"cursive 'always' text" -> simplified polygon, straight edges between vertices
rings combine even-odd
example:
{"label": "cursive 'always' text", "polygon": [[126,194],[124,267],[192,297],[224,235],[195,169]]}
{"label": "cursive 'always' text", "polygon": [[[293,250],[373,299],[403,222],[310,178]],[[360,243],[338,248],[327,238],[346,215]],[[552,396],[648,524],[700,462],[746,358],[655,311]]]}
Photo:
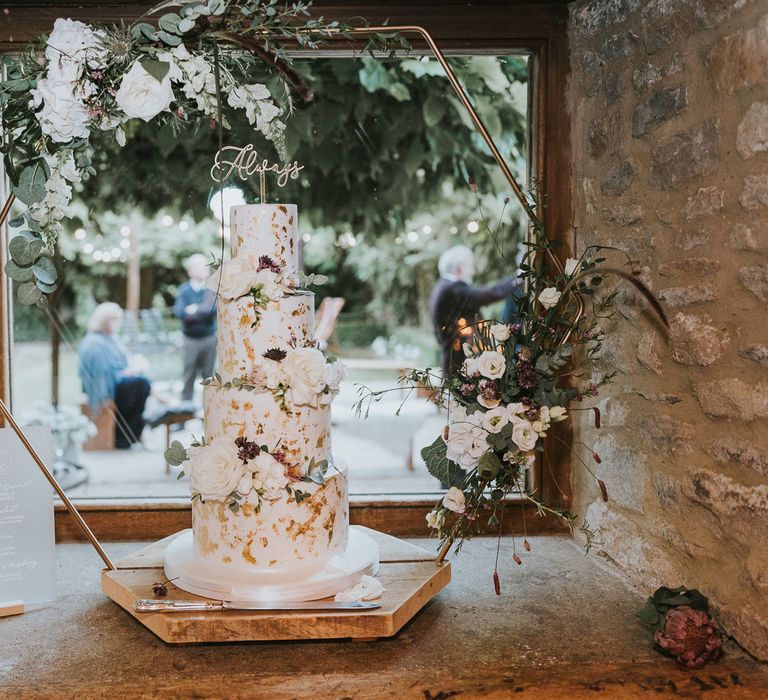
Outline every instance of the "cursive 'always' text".
{"label": "cursive 'always' text", "polygon": [[256,173],[263,175],[273,173],[277,175],[277,185],[281,187],[285,185],[289,179],[297,179],[300,171],[305,168],[296,161],[284,164],[276,163],[271,163],[266,159],[261,159],[251,144],[244,147],[226,146],[217,152],[214,163],[211,169],[211,176],[214,181],[221,183],[227,180],[234,171],[243,180]]}

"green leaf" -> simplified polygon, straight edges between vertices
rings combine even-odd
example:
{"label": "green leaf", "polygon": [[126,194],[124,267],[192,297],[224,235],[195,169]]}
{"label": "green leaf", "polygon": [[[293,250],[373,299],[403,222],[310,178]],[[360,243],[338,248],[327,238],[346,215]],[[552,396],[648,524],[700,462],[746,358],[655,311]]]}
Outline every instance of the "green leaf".
{"label": "green leaf", "polygon": [[188,457],[186,448],[178,441],[176,440],[171,443],[169,448],[164,453],[164,457],[167,463],[172,466],[179,466],[186,461]]}
{"label": "green leaf", "polygon": [[42,283],[46,285],[50,285],[54,284],[57,278],[57,272],[55,266],[50,258],[43,256],[38,259],[32,270],[36,278]]}
{"label": "green leaf", "polygon": [[42,251],[43,245],[42,240],[30,232],[26,231],[15,236],[9,243],[9,251],[12,258],[18,265],[23,266],[29,265],[36,261]]}
{"label": "green leaf", "polygon": [[162,41],[166,44],[170,46],[176,46],[180,45],[182,41],[180,37],[174,34],[169,33],[165,31],[159,31],[157,34],[157,38]]}
{"label": "green leaf", "polygon": [[478,463],[478,473],[484,476],[488,476],[495,477],[501,469],[501,461],[495,452],[486,452],[480,459]]}
{"label": "green leaf", "polygon": [[170,69],[170,64],[166,62],[150,58],[145,58],[140,61],[142,67],[159,82],[162,82]]}
{"label": "green leaf", "polygon": [[151,40],[155,40],[156,36],[156,30],[154,26],[146,22],[142,22],[132,26],[131,31],[131,35],[136,39],[141,39],[142,37]]}
{"label": "green leaf", "polygon": [[180,20],[178,24],[177,31],[182,34],[187,32],[194,28],[195,24],[195,20],[187,17]]}
{"label": "green leaf", "polygon": [[37,283],[37,287],[45,294],[51,294],[56,291],[57,287],[55,283],[48,284],[38,280]]}
{"label": "green leaf", "polygon": [[158,26],[163,30],[173,33],[177,33],[179,22],[181,21],[181,17],[175,13],[167,13],[160,17],[158,21]]}
{"label": "green leaf", "polygon": [[47,166],[44,160],[39,158],[26,165],[21,172],[18,185],[13,190],[17,198],[23,203],[29,206],[42,200],[46,194],[45,185],[47,178]]}
{"label": "green leaf", "polygon": [[445,114],[447,107],[445,100],[430,92],[422,108],[425,123],[427,127],[432,128],[441,122]]}
{"label": "green leaf", "polygon": [[14,260],[9,260],[6,264],[4,268],[6,275],[15,281],[20,282],[26,282],[34,279],[34,274],[31,267],[20,267]]}
{"label": "green leaf", "polygon": [[17,296],[20,303],[30,306],[38,303],[42,297],[42,293],[35,283],[31,281],[22,284],[18,287]]}
{"label": "green leaf", "polygon": [[16,228],[20,227],[24,225],[24,220],[25,220],[23,215],[19,215],[11,219],[7,224],[11,227]]}
{"label": "green leaf", "polygon": [[425,463],[430,474],[441,481],[442,483],[453,484],[456,479],[462,472],[461,468],[456,464],[447,458],[447,446],[442,437],[438,437],[431,445],[424,447],[421,451],[421,455]]}
{"label": "green leaf", "polygon": [[643,607],[638,611],[637,616],[640,620],[647,624],[655,626],[659,625],[659,623],[663,618],[657,610],[653,603],[652,599],[649,598],[645,603]]}

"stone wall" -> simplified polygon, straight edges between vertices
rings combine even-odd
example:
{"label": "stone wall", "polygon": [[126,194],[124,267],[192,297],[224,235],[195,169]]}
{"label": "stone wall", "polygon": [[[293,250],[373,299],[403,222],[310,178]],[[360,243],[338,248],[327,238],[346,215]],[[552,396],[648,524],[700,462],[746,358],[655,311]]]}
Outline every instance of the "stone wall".
{"label": "stone wall", "polygon": [[711,598],[727,631],[755,656],[768,659],[768,266],[768,6],[760,0],[591,0],[571,5],[569,37],[572,58],[569,99],[572,120],[575,250],[594,243],[617,246],[638,262],[645,280],[660,298],[670,317],[671,329],[668,339],[637,296],[621,287],[617,319],[602,352],[603,371],[617,371],[616,380],[601,395],[603,426],[597,431],[586,411],[576,429],[577,436],[602,456],[597,475],[606,481],[611,500],[603,504],[596,484],[582,469],[574,468],[574,503],[599,529],[603,553],[646,591],[663,584],[696,586]]}

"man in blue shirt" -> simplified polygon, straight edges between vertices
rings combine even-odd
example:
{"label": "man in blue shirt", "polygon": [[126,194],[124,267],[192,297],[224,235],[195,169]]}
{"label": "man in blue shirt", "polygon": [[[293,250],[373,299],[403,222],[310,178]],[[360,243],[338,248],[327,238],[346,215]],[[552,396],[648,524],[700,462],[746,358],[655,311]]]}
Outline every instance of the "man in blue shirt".
{"label": "man in blue shirt", "polygon": [[190,280],[181,285],[174,307],[174,315],[182,320],[184,339],[183,353],[184,359],[182,401],[192,401],[194,393],[194,385],[197,377],[206,378],[212,376],[216,355],[216,318],[215,293],[204,285],[209,273],[206,257],[196,253],[186,260],[185,267]]}

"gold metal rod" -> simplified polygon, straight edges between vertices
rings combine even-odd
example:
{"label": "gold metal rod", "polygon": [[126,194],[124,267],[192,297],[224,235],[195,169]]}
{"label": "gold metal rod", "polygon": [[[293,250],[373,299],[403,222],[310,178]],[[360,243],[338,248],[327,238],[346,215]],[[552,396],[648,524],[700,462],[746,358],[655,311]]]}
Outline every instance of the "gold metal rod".
{"label": "gold metal rod", "polygon": [[108,569],[112,570],[116,568],[87,524],[66,495],[61,487],[36,450],[31,444],[22,430],[18,425],[2,399],[0,399],[0,411],[16,434],[41,471],[79,525],[106,565]]}
{"label": "gold metal rod", "polygon": [[448,539],[444,545],[441,549],[436,559],[437,563],[442,563],[445,559],[453,543],[453,539]]}
{"label": "gold metal rod", "polygon": [[[33,459],[40,470],[51,485],[66,507],[104,562],[108,569],[112,570],[117,569],[104,550],[96,537],[56,480],[13,417],[2,398],[0,398],[0,411],[21,441],[27,451]],[[16,199],[15,194],[11,193],[0,211],[0,227],[4,224]]]}

